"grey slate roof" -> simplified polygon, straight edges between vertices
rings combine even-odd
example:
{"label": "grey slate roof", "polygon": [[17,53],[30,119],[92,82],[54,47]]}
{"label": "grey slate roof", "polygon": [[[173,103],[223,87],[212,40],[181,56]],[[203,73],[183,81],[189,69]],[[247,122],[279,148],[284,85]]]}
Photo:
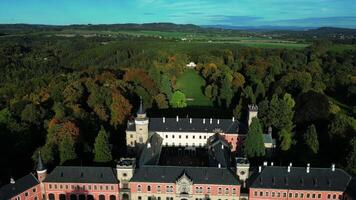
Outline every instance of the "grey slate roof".
{"label": "grey slate roof", "polygon": [[33,174],[29,174],[19,179],[13,184],[10,183],[0,188],[0,199],[2,200],[9,199],[31,188],[39,184],[39,183],[36,177]]}
{"label": "grey slate roof", "polygon": [[72,166],[58,166],[45,178],[44,182],[49,182],[72,183],[106,183],[111,184],[118,183],[118,181],[112,168],[108,167],[92,167]]}
{"label": "grey slate roof", "polygon": [[[162,118],[149,118],[149,130],[152,132],[221,132],[235,134],[237,133],[242,134],[246,134],[246,127],[237,120],[233,121],[231,119],[212,119],[212,123],[210,125],[210,119],[205,119],[205,125],[202,118],[193,118],[191,124],[189,118],[179,118],[178,123],[175,118],[166,118],[164,123]],[[135,123],[129,123],[127,129],[129,131],[135,131]],[[218,120],[220,121],[218,125]],[[216,130],[220,129],[220,131]]]}
{"label": "grey slate roof", "polygon": [[267,166],[263,168],[262,173],[255,172],[255,175],[251,177],[251,188],[259,188],[280,189],[303,190],[309,190],[332,191],[345,191],[348,184],[351,178],[346,172],[340,169],[336,169],[333,172],[331,168],[310,168],[310,172],[308,174],[305,167],[291,167],[290,173],[287,171],[287,167],[273,166]]}
{"label": "grey slate roof", "polygon": [[139,159],[139,166],[144,165],[154,165],[158,164],[162,147],[163,138],[159,135],[156,133],[154,133],[148,140],[144,148],[143,149]]}
{"label": "grey slate roof", "polygon": [[193,183],[198,184],[210,184],[233,185],[240,185],[237,176],[233,172],[226,168],[208,167],[194,167],[172,166],[143,166],[143,167],[136,169],[135,173],[130,182],[147,182],[170,183],[175,183],[180,176],[185,173],[192,179]]}
{"label": "grey slate roof", "polygon": [[230,167],[231,165],[231,151],[230,146],[220,134],[216,134],[212,136],[208,139],[209,165],[212,166],[216,167],[220,164],[222,168],[223,167]]}
{"label": "grey slate roof", "polygon": [[43,163],[42,158],[40,152],[38,154],[37,167],[37,171],[42,171],[46,169]]}
{"label": "grey slate roof", "polygon": [[349,184],[347,188],[347,192],[349,196],[353,199],[356,199],[356,177],[353,177],[351,181],[350,180]]}

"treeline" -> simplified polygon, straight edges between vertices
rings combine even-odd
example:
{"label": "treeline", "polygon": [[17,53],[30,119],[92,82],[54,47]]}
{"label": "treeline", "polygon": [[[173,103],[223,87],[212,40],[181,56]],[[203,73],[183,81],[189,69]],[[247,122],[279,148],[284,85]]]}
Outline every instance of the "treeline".
{"label": "treeline", "polygon": [[[59,164],[98,164],[117,159],[125,154],[125,145],[124,132],[127,120],[136,110],[141,96],[146,108],[153,110],[187,106],[181,92],[175,86],[176,81],[186,69],[186,64],[191,61],[197,63],[195,71],[205,79],[206,85],[201,89],[205,96],[213,102],[214,106],[233,110],[235,117],[243,121],[246,119],[246,109],[248,104],[253,103],[259,105],[259,118],[255,130],[265,133],[270,126],[278,144],[278,157],[273,159],[280,163],[296,162],[304,165],[307,161],[316,166],[325,166],[333,162],[351,172],[356,172],[355,105],[355,77],[356,53],[352,51],[337,52],[329,51],[331,43],[323,41],[317,42],[308,49],[300,50],[247,48],[229,44],[182,43],[149,39],[111,39],[74,37],[73,38],[32,36],[24,37],[1,38],[0,49],[0,134],[1,178],[6,181],[9,176],[21,176],[34,168],[34,159],[40,151],[47,166],[52,167]],[[246,152],[250,159],[264,157],[260,152],[253,150]]]}

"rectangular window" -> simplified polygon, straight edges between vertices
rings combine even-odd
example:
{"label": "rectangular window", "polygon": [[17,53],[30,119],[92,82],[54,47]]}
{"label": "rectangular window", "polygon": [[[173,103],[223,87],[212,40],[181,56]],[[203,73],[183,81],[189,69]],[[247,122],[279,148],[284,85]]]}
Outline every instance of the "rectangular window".
{"label": "rectangular window", "polygon": [[211,188],[209,187],[207,187],[207,193],[210,194],[211,190]]}
{"label": "rectangular window", "polygon": [[161,186],[159,184],[157,187],[157,192],[161,192]]}
{"label": "rectangular window", "polygon": [[300,196],[300,198],[304,198],[304,193],[301,193]]}
{"label": "rectangular window", "polygon": [[316,194],[312,194],[312,198],[316,199],[314,198],[316,198]]}
{"label": "rectangular window", "polygon": [[330,199],[331,198],[331,194],[328,194],[327,197],[327,199]]}
{"label": "rectangular window", "polygon": [[277,197],[280,197],[280,192],[278,192],[277,195]]}
{"label": "rectangular window", "polygon": [[222,188],[218,188],[218,194],[222,194]]}
{"label": "rectangular window", "polygon": [[[320,199],[321,198],[321,194],[318,194],[318,198]],[[336,197],[336,196],[335,195],[335,197]]]}
{"label": "rectangular window", "polygon": [[28,192],[25,192],[25,196],[27,197],[28,196]]}
{"label": "rectangular window", "polygon": [[54,188],[57,189],[57,184],[56,185],[55,183]]}
{"label": "rectangular window", "polygon": [[261,198],[263,196],[263,192],[261,190],[260,194]]}
{"label": "rectangular window", "polygon": [[308,198],[310,198],[310,194],[308,192],[306,196]]}
{"label": "rectangular window", "polygon": [[188,139],[188,135],[186,135],[186,139]]}
{"label": "rectangular window", "polygon": [[289,198],[292,198],[292,193],[289,193]]}
{"label": "rectangular window", "polygon": [[97,185],[94,185],[94,190],[97,190]]}
{"label": "rectangular window", "polygon": [[32,188],[34,189],[31,191],[36,192],[36,188]]}
{"label": "rectangular window", "polygon": [[296,198],[298,198],[298,193],[295,193],[294,196]]}
{"label": "rectangular window", "polygon": [[140,196],[138,196],[138,200],[142,200],[142,197]]}
{"label": "rectangular window", "polygon": [[179,135],[179,139],[181,139],[181,135]]}
{"label": "rectangular window", "polygon": [[50,183],[49,185],[49,189],[52,189],[52,185]]}
{"label": "rectangular window", "polygon": [[284,191],[283,196],[283,197],[287,197],[287,195]]}
{"label": "rectangular window", "polygon": [[267,192],[265,193],[267,197],[269,196],[269,192]]}
{"label": "rectangular window", "polygon": [[70,189],[69,188],[69,186],[67,185],[65,185],[66,190]]}
{"label": "rectangular window", "polygon": [[272,194],[272,197],[275,197],[275,192],[270,193]]}
{"label": "rectangular window", "polygon": [[130,138],[133,138],[133,134],[130,134]]}
{"label": "rectangular window", "polygon": [[233,188],[232,190],[232,194],[236,194],[236,188]]}

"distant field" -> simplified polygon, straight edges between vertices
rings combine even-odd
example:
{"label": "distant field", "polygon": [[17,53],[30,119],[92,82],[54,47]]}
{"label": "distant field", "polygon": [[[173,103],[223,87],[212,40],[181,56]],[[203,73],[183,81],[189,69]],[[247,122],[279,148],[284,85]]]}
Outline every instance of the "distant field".
{"label": "distant field", "polygon": [[228,33],[214,33],[190,32],[168,31],[146,31],[134,30],[112,31],[103,31],[81,30],[72,30],[68,29],[60,32],[52,32],[49,34],[54,34],[58,36],[67,37],[72,37],[76,35],[80,35],[84,37],[92,37],[98,35],[105,35],[109,37],[117,36],[122,35],[127,35],[135,37],[151,37],[163,39],[173,40],[183,42],[192,42],[215,43],[223,43],[238,44],[244,46],[263,48],[287,48],[302,49],[310,45],[306,43],[297,43],[296,41],[282,40],[273,38],[263,37],[257,37],[253,36],[245,37]]}
{"label": "distant field", "polygon": [[205,96],[204,96],[202,88],[205,86],[205,80],[193,69],[188,69],[179,77],[178,78],[176,84],[176,88],[182,91],[186,96],[188,100],[187,102],[189,106],[211,106],[212,102]]}
{"label": "distant field", "polygon": [[336,52],[340,52],[348,50],[356,50],[356,45],[342,44],[336,44],[338,45],[334,45],[329,49],[332,51]]}

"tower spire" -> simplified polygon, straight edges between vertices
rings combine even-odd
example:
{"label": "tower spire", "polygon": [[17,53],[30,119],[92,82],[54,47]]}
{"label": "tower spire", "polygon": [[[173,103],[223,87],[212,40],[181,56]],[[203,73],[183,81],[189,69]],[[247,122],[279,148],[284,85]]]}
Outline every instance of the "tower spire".
{"label": "tower spire", "polygon": [[143,104],[142,97],[140,97],[140,105],[139,109],[137,113],[137,115],[140,115],[145,114],[145,109],[144,111]]}
{"label": "tower spire", "polygon": [[44,166],[43,162],[40,151],[38,154],[38,158],[37,162],[38,160],[37,167],[37,171],[41,171],[45,170],[45,166]]}

